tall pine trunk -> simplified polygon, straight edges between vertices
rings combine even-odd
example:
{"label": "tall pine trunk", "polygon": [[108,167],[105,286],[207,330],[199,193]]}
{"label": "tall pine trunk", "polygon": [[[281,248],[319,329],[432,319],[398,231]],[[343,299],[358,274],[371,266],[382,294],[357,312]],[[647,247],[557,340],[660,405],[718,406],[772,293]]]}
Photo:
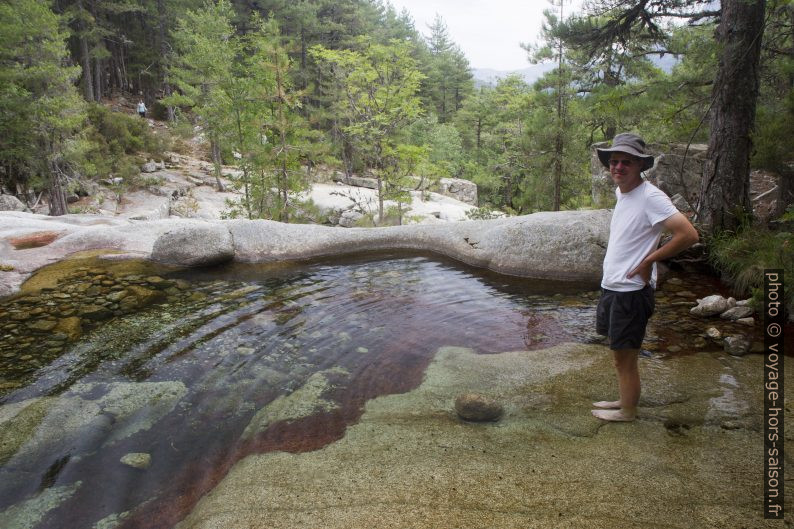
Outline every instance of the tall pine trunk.
{"label": "tall pine trunk", "polygon": [[709,233],[736,229],[752,212],[749,196],[749,164],[752,147],[751,135],[755,118],[759,84],[760,51],[764,24],[765,0],[723,0],[721,19],[715,36],[721,48],[719,65],[713,88],[710,121],[710,136],[698,207],[698,220]]}
{"label": "tall pine trunk", "polygon": [[[553,211],[559,211],[561,206],[561,185],[563,169],[564,143],[564,137],[563,137],[565,125],[564,107],[565,87],[563,74],[564,70],[563,40],[560,37],[558,45],[558,63],[557,67],[558,75],[557,100],[556,102],[557,122],[557,129],[555,139],[554,170],[553,181]],[[560,0],[560,20],[564,20],[563,15],[563,11],[564,1]]]}
{"label": "tall pine trunk", "polygon": [[94,60],[94,95],[95,101],[100,102],[103,96],[102,59],[96,57]]}
{"label": "tall pine trunk", "polygon": [[[161,55],[160,60],[162,65],[166,64],[168,53],[168,43],[166,37],[166,26],[165,26],[167,14],[165,9],[164,0],[157,0],[158,20],[158,33],[160,53]],[[163,74],[162,86],[164,96],[168,97],[172,95],[172,89],[169,80],[167,67],[162,66]],[[174,122],[176,117],[174,106],[167,106],[167,118],[169,122]]]}
{"label": "tall pine trunk", "polygon": [[86,26],[84,18],[85,14],[83,7],[82,0],[78,0],[77,5],[80,15],[80,19],[78,23],[79,38],[80,44],[80,58],[83,76],[82,80],[84,100],[88,101],[94,101],[93,82],[88,41],[86,35]]}
{"label": "tall pine trunk", "polygon": [[49,171],[50,175],[48,188],[49,198],[49,216],[59,216],[68,213],[66,197],[66,184],[64,176],[57,162],[53,160],[49,162]]}
{"label": "tall pine trunk", "polygon": [[211,139],[210,141],[211,157],[214,169],[214,174],[216,181],[217,190],[220,192],[225,192],[225,187],[220,178],[221,174],[222,158],[220,145],[217,140]]}

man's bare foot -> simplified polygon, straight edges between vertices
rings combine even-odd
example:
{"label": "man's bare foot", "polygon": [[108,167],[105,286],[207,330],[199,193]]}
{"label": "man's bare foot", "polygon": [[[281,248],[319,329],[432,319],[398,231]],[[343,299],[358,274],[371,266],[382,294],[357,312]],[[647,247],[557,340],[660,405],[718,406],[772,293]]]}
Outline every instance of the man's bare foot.
{"label": "man's bare foot", "polygon": [[603,401],[593,402],[593,406],[597,408],[606,409],[621,409],[621,404],[619,400],[617,401]]}
{"label": "man's bare foot", "polygon": [[599,409],[591,411],[592,415],[602,420],[617,422],[629,422],[635,420],[636,414],[626,412],[620,409],[614,410]]}

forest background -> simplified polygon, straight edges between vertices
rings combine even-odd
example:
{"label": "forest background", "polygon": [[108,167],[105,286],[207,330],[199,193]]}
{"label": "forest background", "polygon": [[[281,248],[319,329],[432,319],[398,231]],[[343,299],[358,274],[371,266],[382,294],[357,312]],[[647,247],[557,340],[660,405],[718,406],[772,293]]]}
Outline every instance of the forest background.
{"label": "forest background", "polygon": [[[141,159],[156,157],[198,131],[206,141],[218,177],[222,163],[238,166],[235,182],[243,196],[229,215],[300,222],[300,193],[308,188],[312,170],[337,170],[376,177],[380,199],[379,220],[384,220],[383,201],[410,202],[409,187],[430,186],[441,177],[465,178],[478,184],[480,203],[476,216],[488,219],[493,209],[515,214],[591,207],[590,146],[623,131],[636,131],[656,143],[709,144],[696,221],[703,232],[735,253],[735,236],[753,223],[748,184],[751,167],[767,170],[780,178],[776,217],[791,221],[794,120],[794,3],[790,0],[681,1],[677,0],[592,0],[570,16],[560,0],[549,4],[538,45],[524,45],[530,62],[551,61],[556,67],[531,85],[516,75],[476,88],[466,56],[451,38],[440,15],[429,28],[416,28],[409,14],[379,0],[3,0],[0,13],[0,189],[28,203],[47,199],[51,215],[67,213],[66,193],[86,181],[118,176],[128,185],[137,185]],[[142,120],[109,111],[101,102],[120,95],[146,102],[151,117],[168,122],[176,141],[154,136]],[[767,244],[774,255],[790,241],[777,230]],[[675,66],[666,73],[652,57],[675,56]]]}

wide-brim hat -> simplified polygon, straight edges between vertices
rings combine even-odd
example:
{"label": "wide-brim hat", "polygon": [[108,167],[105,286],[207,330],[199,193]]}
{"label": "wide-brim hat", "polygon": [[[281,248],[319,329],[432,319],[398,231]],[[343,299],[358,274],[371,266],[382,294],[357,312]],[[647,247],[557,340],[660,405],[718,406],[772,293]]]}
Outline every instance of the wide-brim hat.
{"label": "wide-brim hat", "polygon": [[599,159],[604,166],[609,168],[609,160],[612,152],[620,152],[629,154],[644,160],[643,171],[650,169],[654,164],[654,156],[646,153],[646,145],[644,141],[640,136],[630,133],[622,133],[615,136],[612,143],[612,147],[608,148],[596,148]]}

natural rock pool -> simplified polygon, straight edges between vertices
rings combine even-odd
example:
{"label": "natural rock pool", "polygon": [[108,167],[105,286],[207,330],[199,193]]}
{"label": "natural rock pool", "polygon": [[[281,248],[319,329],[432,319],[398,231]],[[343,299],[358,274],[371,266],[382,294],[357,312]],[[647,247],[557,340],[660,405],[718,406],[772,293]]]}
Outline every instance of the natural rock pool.
{"label": "natural rock pool", "polygon": [[[65,261],[34,275],[20,294],[0,302],[0,528],[171,527],[182,520],[185,527],[239,527],[241,520],[207,523],[214,516],[194,512],[202,497],[229,486],[226,478],[256,454],[324,452],[353,426],[370,428],[376,436],[412,414],[424,419],[423,430],[432,431],[439,416],[454,429],[461,426],[449,413],[420,404],[380,428],[361,419],[369,404],[386,395],[420,395],[439,368],[462,369],[474,361],[460,347],[502,365],[505,351],[522,351],[520,369],[512,362],[505,371],[478,381],[476,373],[444,388],[462,392],[483,384],[505,400],[509,411],[498,427],[513,429],[529,418],[538,423],[526,429],[548,440],[557,431],[573,437],[593,437],[603,425],[588,416],[589,385],[595,396],[613,385],[607,350],[598,345],[568,347],[560,344],[591,343],[597,293],[591,285],[520,280],[474,270],[443,259],[401,252],[289,265],[237,265],[202,271],[174,271],[135,261],[110,262],[94,258]],[[647,369],[662,381],[684,361],[714,364],[719,348],[702,336],[706,325],[683,318],[693,300],[715,286],[702,278],[670,281],[656,296],[664,309],[653,321],[646,345]],[[724,432],[758,427],[749,417],[754,403],[738,395],[745,391],[747,359],[736,359],[714,382],[732,390],[703,412],[677,414],[676,405],[697,399],[678,388],[670,398],[654,396],[653,381],[645,405],[657,408],[647,419],[666,435],[683,438],[690,428],[712,427]],[[534,379],[539,388],[579,366],[587,368],[603,363],[603,383],[575,384],[555,412],[542,419],[536,415],[560,389],[512,394],[511,389]],[[312,527],[318,516],[276,521],[270,499],[250,499],[264,515],[249,527]],[[312,482],[311,472],[295,462],[295,480]],[[575,403],[583,408],[566,419],[559,413]],[[280,478],[262,476],[262,486],[273,486]],[[404,450],[418,442],[406,436]],[[452,407],[450,398],[438,405]]]}

